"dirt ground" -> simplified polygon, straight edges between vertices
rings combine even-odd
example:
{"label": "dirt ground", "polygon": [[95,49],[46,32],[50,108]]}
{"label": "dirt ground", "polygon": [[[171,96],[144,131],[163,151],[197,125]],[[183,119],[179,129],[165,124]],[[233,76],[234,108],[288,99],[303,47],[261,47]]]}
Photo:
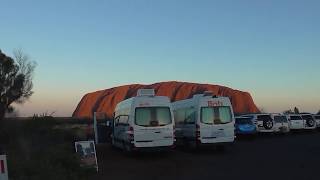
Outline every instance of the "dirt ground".
{"label": "dirt ground", "polygon": [[111,148],[110,145],[104,145],[98,146],[98,154],[100,171],[94,179],[100,180],[111,179],[130,179],[149,180],[153,179],[178,180],[199,179],[197,180],[218,179],[240,179],[265,180],[283,179],[316,180],[320,180],[320,131],[315,132],[297,132],[286,135],[268,135],[258,136],[253,139],[244,137],[238,138],[233,148],[229,148],[225,151],[219,151],[214,148],[207,148],[194,152],[182,149],[178,149],[168,153],[140,153],[128,155],[116,149]]}

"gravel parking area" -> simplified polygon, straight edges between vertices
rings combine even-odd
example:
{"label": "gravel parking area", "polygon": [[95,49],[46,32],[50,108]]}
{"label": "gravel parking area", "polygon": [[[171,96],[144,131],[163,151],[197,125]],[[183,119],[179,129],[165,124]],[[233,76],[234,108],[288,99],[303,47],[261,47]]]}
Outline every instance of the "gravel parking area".
{"label": "gravel parking area", "polygon": [[219,151],[214,148],[208,148],[199,150],[194,152],[183,149],[178,149],[168,153],[139,153],[128,155],[116,149],[111,148],[110,145],[98,145],[98,156],[100,171],[94,179],[102,180],[109,179],[124,179],[155,180],[160,179],[171,180],[191,180],[238,179],[267,180],[281,179],[320,180],[320,131],[316,132],[297,132],[286,135],[260,135],[254,138],[242,137],[238,138],[233,147],[226,149],[226,151]]}

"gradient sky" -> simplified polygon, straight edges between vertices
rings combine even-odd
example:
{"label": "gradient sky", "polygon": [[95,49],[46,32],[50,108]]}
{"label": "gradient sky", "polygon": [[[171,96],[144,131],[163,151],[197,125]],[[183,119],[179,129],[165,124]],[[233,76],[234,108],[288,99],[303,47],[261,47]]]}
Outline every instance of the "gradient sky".
{"label": "gradient sky", "polygon": [[320,109],[320,9],[320,0],[260,0],[123,0],[57,0],[53,1],[35,0],[0,0],[0,49],[10,57],[14,49],[20,48],[38,63],[34,81],[34,96],[22,106],[18,106],[20,115],[25,116],[39,113],[56,111],[56,116],[70,116],[83,95],[88,92],[120,85],[135,83],[151,83],[172,80],[216,84],[223,85],[250,92],[257,106],[269,112],[278,112],[297,106],[303,111],[315,112]]}

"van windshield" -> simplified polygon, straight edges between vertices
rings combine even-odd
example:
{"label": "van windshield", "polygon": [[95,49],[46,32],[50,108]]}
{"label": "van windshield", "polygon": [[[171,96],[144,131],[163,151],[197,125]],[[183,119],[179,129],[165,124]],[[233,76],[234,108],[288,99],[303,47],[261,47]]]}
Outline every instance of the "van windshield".
{"label": "van windshield", "polygon": [[284,116],[274,116],[274,119],[276,123],[283,123],[287,122],[287,118]]}
{"label": "van windshield", "polygon": [[172,123],[171,115],[169,107],[140,107],[135,109],[135,124],[141,126],[147,127],[151,127],[164,126]]}
{"label": "van windshield", "polygon": [[320,118],[320,116],[315,116],[315,119],[319,120]]}
{"label": "van windshield", "polygon": [[226,106],[221,106],[217,107],[202,107],[201,110],[201,122],[205,124],[226,124],[232,122],[232,116],[230,107]]}

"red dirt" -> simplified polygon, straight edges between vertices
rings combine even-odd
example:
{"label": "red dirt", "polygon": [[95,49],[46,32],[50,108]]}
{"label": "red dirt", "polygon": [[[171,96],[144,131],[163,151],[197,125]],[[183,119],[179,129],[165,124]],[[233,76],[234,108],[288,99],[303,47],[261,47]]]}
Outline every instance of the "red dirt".
{"label": "red dirt", "polygon": [[260,111],[255,104],[251,96],[248,92],[244,92],[226,87],[217,85],[201,84],[182,82],[170,81],[172,82],[165,82],[157,83],[149,85],[143,85],[139,84],[127,85],[113,88],[90,93],[86,94],[81,100],[73,114],[73,117],[80,118],[92,118],[93,112],[104,112],[108,118],[111,118],[116,105],[120,102],[131,97],[136,96],[137,90],[143,88],[152,88],[156,90],[156,95],[163,96],[167,96],[172,100],[170,101],[175,101],[190,98],[195,94],[199,94],[205,91],[212,91],[215,95],[222,96],[228,96],[232,102],[233,108],[235,113],[256,113]]}

